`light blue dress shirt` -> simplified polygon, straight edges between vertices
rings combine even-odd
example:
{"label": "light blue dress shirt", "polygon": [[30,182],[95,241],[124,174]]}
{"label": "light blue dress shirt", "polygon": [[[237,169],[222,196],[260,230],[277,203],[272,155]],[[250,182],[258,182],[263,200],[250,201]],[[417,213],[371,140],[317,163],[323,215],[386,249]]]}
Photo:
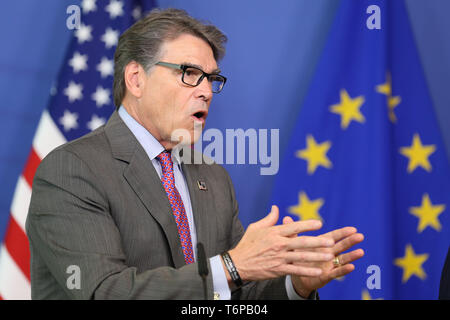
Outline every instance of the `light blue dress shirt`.
{"label": "light blue dress shirt", "polygon": [[[144,149],[161,179],[162,173],[161,166],[156,156],[165,150],[163,146],[141,125],[131,116],[128,113],[124,107],[120,106],[118,113],[121,118],[134,135]],[[181,166],[181,161],[176,152],[172,156],[174,163],[174,173],[175,185],[182,199],[188,219],[193,249],[197,247],[197,237],[189,192],[187,185]],[[213,282],[214,293],[218,293],[220,300],[230,300],[231,294],[221,260],[220,256],[218,255],[209,259]],[[286,287],[289,299],[294,300],[303,299],[297,295],[293,287],[289,275],[286,279]],[[194,259],[196,256],[196,250],[194,250]]]}

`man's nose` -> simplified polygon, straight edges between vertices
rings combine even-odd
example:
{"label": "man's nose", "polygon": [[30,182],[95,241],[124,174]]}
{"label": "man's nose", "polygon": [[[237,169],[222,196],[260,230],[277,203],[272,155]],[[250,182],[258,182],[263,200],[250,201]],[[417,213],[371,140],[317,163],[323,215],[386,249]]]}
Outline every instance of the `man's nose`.
{"label": "man's nose", "polygon": [[197,90],[196,95],[197,97],[201,97],[206,101],[210,101],[208,100],[212,99],[213,94],[212,89],[212,83],[206,78],[208,77],[204,77],[200,83],[196,88]]}

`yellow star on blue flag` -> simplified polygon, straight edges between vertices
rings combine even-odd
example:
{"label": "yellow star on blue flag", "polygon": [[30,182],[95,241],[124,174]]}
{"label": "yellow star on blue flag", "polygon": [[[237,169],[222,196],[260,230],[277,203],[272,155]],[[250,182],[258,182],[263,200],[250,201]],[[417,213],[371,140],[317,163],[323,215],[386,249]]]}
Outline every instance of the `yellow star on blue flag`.
{"label": "yellow star on blue flag", "polygon": [[[355,263],[355,270],[340,281],[332,281],[318,291],[322,299],[369,299],[376,296],[385,299],[437,299],[441,273],[450,242],[450,172],[449,163],[426,82],[403,0],[390,1],[372,0],[342,0],[303,104],[298,118],[276,176],[271,202],[279,206],[281,215],[288,215],[295,219],[321,218],[324,230],[313,233],[318,234],[346,226],[355,226],[366,238],[360,245],[366,255]],[[382,18],[381,29],[366,28],[366,8],[372,5],[379,6]],[[380,270],[379,288],[368,286],[368,270]]]}

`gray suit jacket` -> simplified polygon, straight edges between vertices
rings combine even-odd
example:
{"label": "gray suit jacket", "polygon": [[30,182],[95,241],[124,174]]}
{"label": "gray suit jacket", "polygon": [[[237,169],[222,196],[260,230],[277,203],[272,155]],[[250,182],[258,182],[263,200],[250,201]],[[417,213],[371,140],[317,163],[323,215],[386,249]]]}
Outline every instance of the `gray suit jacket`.
{"label": "gray suit jacket", "polygon": [[[41,163],[34,178],[32,196],[26,226],[27,234],[30,241],[32,299],[203,299],[203,287],[201,279],[197,272],[197,264],[185,265],[176,225],[168,199],[157,173],[143,148],[115,111],[106,125],[79,139],[66,144],[52,151]],[[182,164],[182,169],[186,177],[191,199],[198,240],[204,244],[207,258],[235,247],[245,231],[238,218],[238,208],[232,183],[226,171],[218,164]],[[287,299],[284,278],[267,281],[252,282],[232,294],[232,298],[251,299]],[[207,280],[208,298],[213,299],[212,277],[210,272]],[[200,190],[197,185],[198,180],[205,182],[207,190]]]}

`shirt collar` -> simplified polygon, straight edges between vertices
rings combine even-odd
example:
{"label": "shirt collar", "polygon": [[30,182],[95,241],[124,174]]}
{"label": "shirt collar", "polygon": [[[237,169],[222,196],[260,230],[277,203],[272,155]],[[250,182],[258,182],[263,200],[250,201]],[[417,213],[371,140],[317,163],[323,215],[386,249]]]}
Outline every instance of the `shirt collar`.
{"label": "shirt collar", "polygon": [[[138,141],[144,149],[151,160],[155,159],[159,154],[165,150],[164,148],[151,133],[140,124],[127,112],[125,108],[121,105],[118,112],[121,118],[134,135]],[[181,160],[178,152],[171,152],[173,161],[176,161],[177,165],[181,165]]]}

